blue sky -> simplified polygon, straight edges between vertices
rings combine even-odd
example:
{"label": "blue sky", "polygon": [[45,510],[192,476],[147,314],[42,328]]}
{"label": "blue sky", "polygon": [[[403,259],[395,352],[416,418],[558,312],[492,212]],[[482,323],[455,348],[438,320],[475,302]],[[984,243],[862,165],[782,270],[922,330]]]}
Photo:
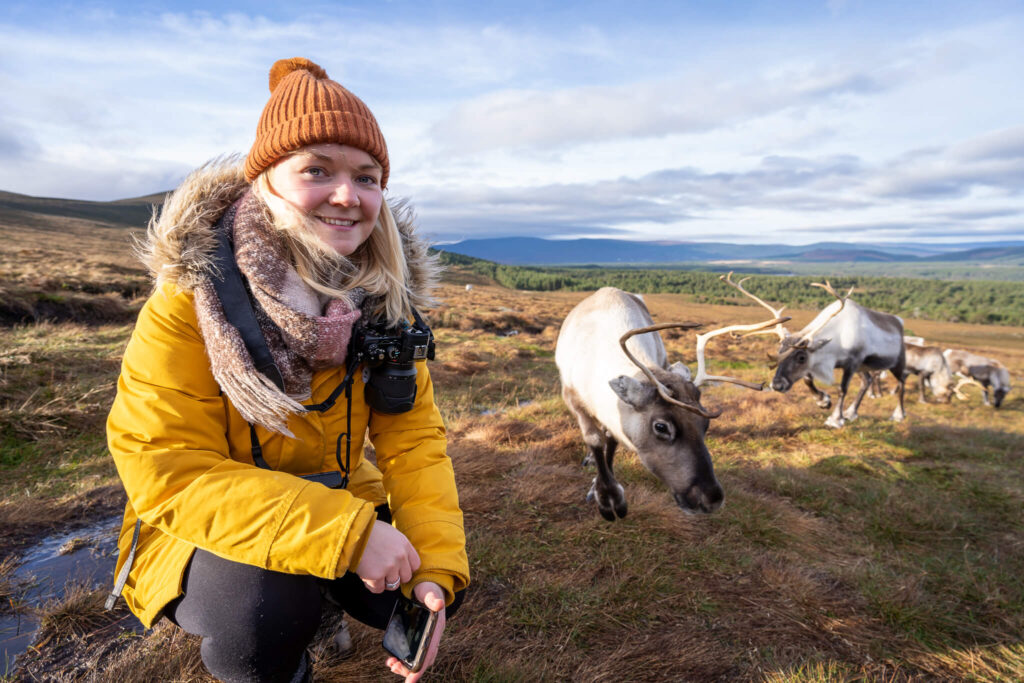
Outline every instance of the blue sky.
{"label": "blue sky", "polygon": [[805,244],[816,240],[979,242],[1024,238],[1024,5],[1020,2],[646,2],[311,2],[296,10],[280,2],[58,3],[12,1],[0,11],[0,189],[39,196],[110,200],[169,190],[195,167],[214,156],[248,151],[267,92],[267,71],[278,57],[308,56],[366,101],[378,118],[389,145],[392,172],[389,194],[411,198],[424,231],[435,240],[514,235]]}

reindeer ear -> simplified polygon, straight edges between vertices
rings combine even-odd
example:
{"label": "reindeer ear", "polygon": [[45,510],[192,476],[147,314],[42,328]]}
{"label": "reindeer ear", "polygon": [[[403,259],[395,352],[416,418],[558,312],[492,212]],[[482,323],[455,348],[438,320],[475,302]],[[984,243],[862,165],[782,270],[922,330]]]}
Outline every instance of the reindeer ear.
{"label": "reindeer ear", "polygon": [[813,341],[807,348],[808,352],[813,352],[818,350],[831,341],[830,339],[821,339]]}
{"label": "reindeer ear", "polygon": [[649,384],[640,381],[625,375],[621,375],[609,381],[609,385],[618,397],[628,405],[638,410],[652,402],[656,394],[655,388]]}
{"label": "reindeer ear", "polygon": [[680,362],[675,362],[668,368],[670,372],[672,372],[678,375],[688,381],[692,381],[692,375],[688,367],[684,364]]}

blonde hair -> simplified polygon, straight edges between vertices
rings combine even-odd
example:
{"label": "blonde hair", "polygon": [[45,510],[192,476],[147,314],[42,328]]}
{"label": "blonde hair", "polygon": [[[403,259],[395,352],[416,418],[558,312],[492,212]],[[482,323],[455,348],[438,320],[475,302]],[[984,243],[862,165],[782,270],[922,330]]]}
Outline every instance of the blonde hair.
{"label": "blonde hair", "polygon": [[350,300],[349,292],[359,286],[379,301],[370,314],[385,319],[389,326],[399,325],[412,316],[409,286],[409,271],[401,236],[393,215],[386,201],[382,202],[377,222],[367,239],[348,257],[338,254],[317,236],[315,219],[273,192],[269,177],[272,167],[259,174],[253,182],[254,193],[265,207],[268,219],[281,235],[291,256],[292,264],[303,281],[315,291],[332,298]]}

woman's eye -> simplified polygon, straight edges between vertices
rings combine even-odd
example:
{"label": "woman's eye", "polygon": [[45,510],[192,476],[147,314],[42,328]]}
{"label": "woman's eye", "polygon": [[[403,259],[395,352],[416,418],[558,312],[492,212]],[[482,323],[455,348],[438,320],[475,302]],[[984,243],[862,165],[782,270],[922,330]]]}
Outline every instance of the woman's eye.
{"label": "woman's eye", "polygon": [[304,174],[305,173],[314,177],[323,177],[326,173],[323,168],[317,167],[311,167],[304,170]]}
{"label": "woman's eye", "polygon": [[364,175],[365,176],[360,176],[356,179],[360,184],[371,185],[375,185],[378,181],[374,176]]}

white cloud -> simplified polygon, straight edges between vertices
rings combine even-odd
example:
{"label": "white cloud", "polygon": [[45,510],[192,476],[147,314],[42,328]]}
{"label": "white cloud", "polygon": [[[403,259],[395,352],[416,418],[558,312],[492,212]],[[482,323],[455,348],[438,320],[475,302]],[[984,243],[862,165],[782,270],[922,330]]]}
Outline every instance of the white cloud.
{"label": "white cloud", "polygon": [[438,235],[503,234],[616,234],[712,239],[735,234],[757,242],[776,233],[795,241],[846,230],[856,238],[878,239],[930,230],[940,238],[974,225],[986,235],[1009,234],[1024,212],[1024,85],[1016,72],[1024,58],[1021,16],[1010,14],[985,23],[961,21],[954,11],[921,24],[902,23],[859,3],[828,1],[818,16],[775,25],[702,25],[646,21],[640,8],[619,24],[579,21],[556,27],[537,20],[417,24],[367,6],[345,16],[314,10],[282,21],[249,13],[119,14],[103,10],[72,11],[43,27],[0,23],[0,190],[110,200],[167,189],[197,165],[218,154],[247,150],[267,94],[267,71],[275,58],[308,55],[371,105],[391,147],[393,193],[412,196],[425,228]]}

